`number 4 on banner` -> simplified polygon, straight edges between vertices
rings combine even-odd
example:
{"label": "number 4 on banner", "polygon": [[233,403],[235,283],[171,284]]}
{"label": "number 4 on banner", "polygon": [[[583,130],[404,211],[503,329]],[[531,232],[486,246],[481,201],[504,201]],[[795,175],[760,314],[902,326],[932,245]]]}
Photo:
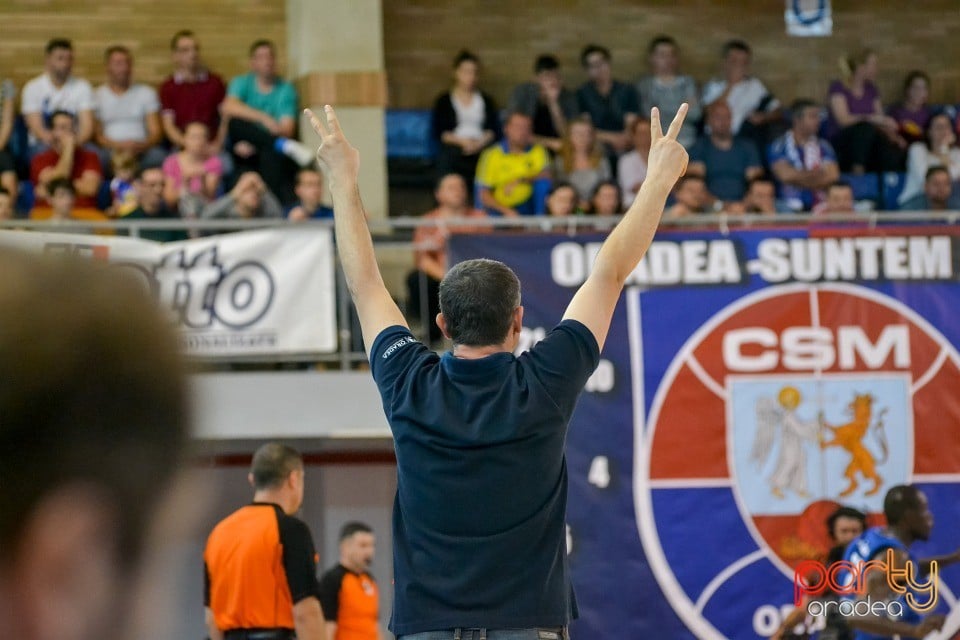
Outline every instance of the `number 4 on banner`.
{"label": "number 4 on banner", "polygon": [[588,475],[588,482],[599,488],[604,489],[608,487],[610,482],[609,464],[607,456],[597,456],[592,461]]}

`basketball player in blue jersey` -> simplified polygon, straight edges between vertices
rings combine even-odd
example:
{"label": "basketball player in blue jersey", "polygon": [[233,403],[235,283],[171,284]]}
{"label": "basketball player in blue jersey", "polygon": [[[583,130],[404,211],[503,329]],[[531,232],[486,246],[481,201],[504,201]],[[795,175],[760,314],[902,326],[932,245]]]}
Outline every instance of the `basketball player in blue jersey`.
{"label": "basketball player in blue jersey", "polygon": [[[884,512],[888,526],[871,528],[848,545],[843,559],[854,564],[871,561],[887,563],[890,557],[888,551],[892,550],[893,563],[890,569],[902,571],[909,564],[913,564],[913,575],[909,577],[914,585],[918,583],[923,587],[936,584],[936,577],[930,582],[931,563],[936,562],[938,568],[960,560],[960,551],[939,557],[919,559],[909,549],[916,540],[927,541],[934,523],[926,497],[922,491],[910,485],[898,485],[888,491],[884,500]],[[898,635],[904,638],[921,638],[943,626],[944,617],[938,613],[925,616],[909,606],[907,598],[894,592],[889,583],[887,571],[870,570],[865,575],[866,588],[862,594],[853,594],[847,597],[861,601],[885,602],[886,614],[853,615],[845,618],[848,625],[855,630],[854,640],[886,640]],[[917,604],[926,604],[937,591],[913,589]],[[903,584],[902,580],[894,578],[898,584]],[[901,612],[900,617],[890,616]]]}
{"label": "basketball player in blue jersey", "polygon": [[326,124],[311,114],[311,122],[323,141],[317,155],[325,167],[334,204],[337,249],[351,294],[356,305],[372,370],[395,441],[398,479],[393,518],[394,603],[390,629],[401,640],[566,640],[568,623],[578,615],[567,564],[565,526],[567,473],[564,449],[567,426],[583,386],[596,367],[623,286],[653,240],[669,192],[687,167],[687,152],[676,140],[688,108],[684,103],[666,133],[662,132],[656,107],[651,112],[651,142],[646,177],[636,199],[601,247],[588,279],[574,295],[561,322],[530,350],[515,357],[523,322],[519,279],[505,264],[489,260],[468,260],[453,267],[440,283],[438,327],[453,343],[453,349],[439,357],[416,339],[382,281],[357,186],[359,154],[344,137],[332,108],[326,107]]}

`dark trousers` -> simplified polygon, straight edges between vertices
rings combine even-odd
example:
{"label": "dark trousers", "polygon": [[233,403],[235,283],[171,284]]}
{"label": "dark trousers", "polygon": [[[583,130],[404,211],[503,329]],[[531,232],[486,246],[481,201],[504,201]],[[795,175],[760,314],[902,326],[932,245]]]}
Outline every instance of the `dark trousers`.
{"label": "dark trousers", "polygon": [[884,135],[882,131],[869,122],[861,122],[842,129],[834,138],[833,142],[838,158],[839,167],[842,172],[849,172],[858,167],[870,172],[903,171],[905,163],[904,153]]}
{"label": "dark trousers", "polygon": [[408,315],[419,319],[424,327],[424,332],[429,334],[430,340],[435,342],[442,338],[442,334],[435,321],[436,315],[440,312],[439,297],[439,282],[423,272],[416,270],[408,275],[407,280],[408,298],[407,309]]}
{"label": "dark trousers", "polygon": [[439,179],[448,174],[453,173],[461,175],[467,183],[469,191],[474,183],[476,169],[480,153],[472,155],[464,155],[461,148],[455,145],[441,144],[438,151],[437,162],[437,178]]}
{"label": "dark trousers", "polygon": [[292,159],[274,149],[274,144],[277,138],[259,124],[243,119],[231,118],[229,122],[229,137],[232,144],[242,141],[247,142],[256,148],[256,153],[248,158],[244,158],[232,153],[235,165],[235,171],[237,176],[246,171],[253,171],[260,174],[264,182],[285,207],[293,205],[297,200],[294,191],[294,186],[298,167]]}

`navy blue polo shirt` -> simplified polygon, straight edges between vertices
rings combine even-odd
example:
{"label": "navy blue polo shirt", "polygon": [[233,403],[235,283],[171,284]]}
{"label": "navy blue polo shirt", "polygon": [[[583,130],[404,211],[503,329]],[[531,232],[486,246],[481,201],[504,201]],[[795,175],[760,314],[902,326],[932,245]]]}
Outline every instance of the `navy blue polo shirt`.
{"label": "navy blue polo shirt", "polygon": [[392,326],[379,333],[370,352],[371,367],[395,441],[399,480],[393,514],[394,562],[394,604],[390,628],[397,635],[462,627],[497,629],[563,626],[576,616],[576,605],[568,573],[565,536],[567,474],[564,447],[568,422],[585,383],[598,364],[599,352],[595,337],[582,323],[567,319],[520,357],[504,352],[473,360],[458,359],[448,352],[441,357],[424,346],[405,327]]}

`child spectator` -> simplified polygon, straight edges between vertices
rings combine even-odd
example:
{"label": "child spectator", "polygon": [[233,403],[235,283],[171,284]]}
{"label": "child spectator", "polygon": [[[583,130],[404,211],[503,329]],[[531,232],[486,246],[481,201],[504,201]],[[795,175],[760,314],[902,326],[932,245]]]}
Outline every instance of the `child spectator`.
{"label": "child spectator", "polygon": [[915,142],[909,147],[907,159],[907,174],[903,190],[897,201],[901,206],[923,193],[926,176],[929,169],[933,167],[945,167],[952,182],[960,181],[960,150],[956,145],[956,137],[949,117],[945,114],[937,114],[928,121],[925,142]]}
{"label": "child spectator", "polygon": [[109,185],[111,196],[111,206],[108,212],[112,217],[121,217],[127,215],[137,207],[137,199],[133,183],[139,167],[136,157],[131,151],[118,150],[113,152],[111,159],[112,168],[114,177],[110,181]]}
{"label": "child spectator", "polygon": [[575,188],[570,183],[564,182],[555,182],[552,186],[550,191],[546,199],[546,208],[548,216],[559,217],[564,217],[573,215],[578,213],[578,196]]}
{"label": "child spectator", "polygon": [[74,184],[68,177],[56,177],[46,184],[44,190],[49,196],[49,205],[35,208],[30,214],[30,218],[36,220],[49,220],[55,222],[69,220],[79,220],[102,221],[108,220],[107,216],[102,212],[94,208],[86,207],[77,207],[76,190]]}
{"label": "child spectator", "polygon": [[593,191],[590,201],[590,211],[593,215],[600,216],[611,216],[618,215],[622,212],[621,205],[622,198],[619,186],[614,180],[606,180],[596,185]]}
{"label": "child spectator", "polygon": [[186,125],[183,138],[183,149],[167,157],[163,164],[163,173],[165,177],[164,198],[168,207],[174,210],[179,210],[183,218],[196,218],[204,206],[215,199],[220,188],[223,175],[223,167],[221,159],[211,153],[212,147],[209,142],[210,131],[205,123],[193,122]]}
{"label": "child spectator", "polygon": [[287,214],[288,220],[295,222],[313,219],[333,219],[333,209],[322,205],[323,185],[323,178],[320,172],[314,169],[303,169],[298,173],[296,182],[295,191],[299,201]]}
{"label": "child spectator", "polygon": [[580,208],[586,210],[595,187],[602,181],[609,180],[612,174],[609,161],[606,157],[597,137],[596,132],[589,118],[582,116],[569,123],[567,134],[564,138],[560,152],[554,161],[555,177],[559,180],[568,182],[576,189],[580,203]]}

